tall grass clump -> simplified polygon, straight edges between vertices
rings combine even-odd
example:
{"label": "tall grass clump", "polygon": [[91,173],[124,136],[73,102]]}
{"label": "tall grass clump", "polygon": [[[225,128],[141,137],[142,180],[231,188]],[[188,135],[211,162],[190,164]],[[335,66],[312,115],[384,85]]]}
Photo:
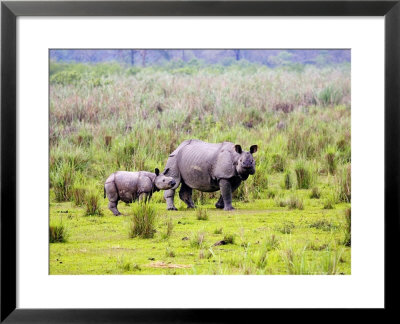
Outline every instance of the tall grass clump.
{"label": "tall grass clump", "polygon": [[209,219],[208,210],[206,208],[198,207],[196,209],[196,216],[197,220],[207,220]]}
{"label": "tall grass clump", "polygon": [[165,233],[164,231],[161,235],[163,240],[169,239],[169,238],[172,234],[174,226],[171,216],[165,223],[166,228],[165,229]]}
{"label": "tall grass clump", "polygon": [[313,199],[319,199],[321,195],[321,193],[318,187],[313,187],[310,194],[310,198]]}
{"label": "tall grass clump", "polygon": [[86,215],[96,215],[100,216],[104,214],[103,213],[100,204],[100,197],[98,193],[95,189],[90,189],[86,194],[84,200],[84,204],[86,207]]}
{"label": "tall grass clump", "polygon": [[339,89],[331,85],[328,85],[328,86],[322,89],[317,95],[317,102],[321,105],[325,106],[336,105],[340,103],[342,99],[343,95],[342,91]]}
{"label": "tall grass clump", "polygon": [[292,188],[293,184],[292,177],[291,178],[291,173],[288,169],[284,174],[284,178],[283,187],[288,190]]}
{"label": "tall grass clump", "polygon": [[351,245],[351,208],[349,208],[345,210],[345,222],[344,231],[345,235],[344,240],[344,245],[350,247]]}
{"label": "tall grass clump", "polygon": [[52,243],[60,243],[67,242],[68,237],[69,235],[67,227],[63,222],[62,218],[60,216],[60,219],[55,221],[51,221],[49,228],[49,242]]}
{"label": "tall grass clump", "polygon": [[324,202],[323,208],[326,209],[334,209],[335,201],[335,199],[333,195],[329,195],[324,199],[323,204]]}
{"label": "tall grass clump", "polygon": [[68,163],[62,163],[57,169],[52,172],[50,176],[51,184],[53,188],[55,196],[55,199],[57,202],[70,201],[72,196],[72,188],[74,181],[74,175],[75,171],[73,167]]}
{"label": "tall grass clump", "polygon": [[341,168],[336,176],[336,193],[338,202],[345,202],[350,203],[351,201],[351,164],[348,164]]}
{"label": "tall grass clump", "polygon": [[294,170],[295,170],[296,177],[297,181],[297,188],[300,189],[309,189],[313,183],[313,171],[309,164],[303,160],[301,159],[296,162]]}
{"label": "tall grass clump", "polygon": [[84,204],[85,200],[86,193],[86,189],[85,187],[81,185],[75,184],[72,189],[72,192],[73,200],[76,206],[81,206]]}
{"label": "tall grass clump", "polygon": [[286,266],[287,273],[291,275],[303,275],[312,274],[312,271],[307,261],[305,253],[306,249],[306,245],[303,249],[295,249],[290,246],[282,251],[282,258]]}
{"label": "tall grass clump", "polygon": [[283,172],[285,168],[286,164],[286,162],[285,157],[280,154],[273,154],[271,158],[272,160],[271,169],[276,172]]}
{"label": "tall grass clump", "polygon": [[156,209],[153,205],[140,203],[140,204],[133,206],[133,214],[130,220],[129,227],[129,233],[128,231],[129,238],[139,237],[144,238],[151,238],[154,236],[156,223],[158,215],[157,214]]}
{"label": "tall grass clump", "polygon": [[325,154],[325,158],[327,165],[328,172],[331,174],[334,174],[337,168],[337,152],[335,148],[336,147],[330,146],[326,149]]}
{"label": "tall grass clump", "polygon": [[295,195],[291,195],[287,202],[287,204],[289,209],[296,209],[303,210],[304,208],[303,200],[299,197]]}
{"label": "tall grass clump", "polygon": [[200,232],[193,233],[191,237],[190,244],[191,247],[199,248],[203,247],[205,241],[205,237],[206,237],[204,232],[202,231],[198,231]]}

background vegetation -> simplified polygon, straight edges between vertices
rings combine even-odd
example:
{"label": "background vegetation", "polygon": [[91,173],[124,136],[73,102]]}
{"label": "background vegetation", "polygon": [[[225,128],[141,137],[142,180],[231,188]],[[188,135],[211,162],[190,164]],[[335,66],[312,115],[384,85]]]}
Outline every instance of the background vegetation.
{"label": "background vegetation", "polygon": [[[50,274],[118,273],[219,274],[350,274],[351,185],[350,68],[349,63],[317,65],[310,65],[287,62],[274,68],[242,59],[225,64],[210,64],[194,58],[187,62],[177,58],[158,65],[127,65],[116,63],[81,64],[50,61],[50,210],[51,234],[58,228],[69,235],[54,235],[50,248]],[[195,203],[203,208],[189,212],[176,196],[178,212],[167,212],[162,192],[155,194],[149,209],[121,205],[122,217],[114,217],[107,207],[107,200],[102,197],[105,178],[116,170],[152,170],[156,167],[163,169],[169,154],[184,140],[192,138],[213,142],[229,141],[240,144],[247,149],[253,144],[260,146],[256,155],[256,174],[248,179],[235,193],[234,206],[238,209],[231,213],[213,209],[218,193],[194,193]],[[142,213],[150,213],[152,224],[134,223]],[[146,236],[136,232],[140,227],[147,228]]]}

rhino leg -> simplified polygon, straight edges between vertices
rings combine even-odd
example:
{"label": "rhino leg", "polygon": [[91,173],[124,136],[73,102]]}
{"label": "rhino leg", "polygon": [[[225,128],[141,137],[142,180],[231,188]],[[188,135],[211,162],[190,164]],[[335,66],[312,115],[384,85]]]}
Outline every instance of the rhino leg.
{"label": "rhino leg", "polygon": [[224,206],[224,210],[228,211],[230,210],[234,210],[233,206],[232,205],[232,187],[230,181],[225,179],[221,179],[219,182],[220,189],[221,191],[221,195],[223,199]]}
{"label": "rhino leg", "polygon": [[105,192],[106,195],[109,201],[108,207],[112,213],[116,216],[122,215],[121,214],[117,208],[118,203],[119,199],[119,195],[118,194],[117,189],[114,182],[108,182],[110,183],[106,183],[104,188]]}
{"label": "rhino leg", "polygon": [[122,215],[121,214],[117,208],[118,201],[110,201],[108,205],[108,207],[112,213],[116,216]]}
{"label": "rhino leg", "polygon": [[219,209],[223,209],[224,207],[224,203],[222,195],[220,195],[219,199],[215,205],[215,207]]}
{"label": "rhino leg", "polygon": [[[231,190],[232,194],[234,193],[241,183],[241,181],[239,180],[237,181],[230,181],[231,185]],[[220,209],[224,209],[224,200],[222,194],[221,194],[219,198],[219,199],[215,205],[216,208]]]}
{"label": "rhino leg", "polygon": [[167,210],[177,210],[177,209],[174,205],[174,201],[175,189],[168,189],[170,190],[165,190],[164,195],[165,201],[166,199],[167,206]]}
{"label": "rhino leg", "polygon": [[195,208],[195,206],[192,199],[192,188],[188,187],[184,182],[182,182],[179,194],[180,199],[186,203],[188,208]]}

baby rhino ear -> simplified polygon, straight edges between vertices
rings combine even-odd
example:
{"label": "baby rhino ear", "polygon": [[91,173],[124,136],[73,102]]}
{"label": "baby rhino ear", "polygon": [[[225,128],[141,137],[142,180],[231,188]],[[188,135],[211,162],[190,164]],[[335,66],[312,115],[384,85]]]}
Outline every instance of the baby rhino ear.
{"label": "baby rhino ear", "polygon": [[258,146],[256,145],[252,145],[250,148],[250,153],[252,154],[256,152],[257,152],[258,148]]}
{"label": "baby rhino ear", "polygon": [[155,172],[156,176],[158,176],[160,172],[158,168],[155,168]]}
{"label": "baby rhino ear", "polygon": [[242,150],[241,145],[237,144],[235,146],[235,151],[240,154],[242,153]]}

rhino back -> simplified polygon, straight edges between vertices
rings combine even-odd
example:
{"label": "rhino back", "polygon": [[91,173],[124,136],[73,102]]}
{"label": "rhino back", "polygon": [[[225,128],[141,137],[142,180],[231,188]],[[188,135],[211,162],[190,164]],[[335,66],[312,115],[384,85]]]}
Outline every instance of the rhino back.
{"label": "rhino back", "polygon": [[180,173],[183,180],[189,187],[203,191],[214,191],[219,189],[218,184],[212,175],[213,169],[219,153],[223,147],[225,147],[227,143],[208,143],[200,141],[193,141],[180,150],[177,155],[177,161]]}

